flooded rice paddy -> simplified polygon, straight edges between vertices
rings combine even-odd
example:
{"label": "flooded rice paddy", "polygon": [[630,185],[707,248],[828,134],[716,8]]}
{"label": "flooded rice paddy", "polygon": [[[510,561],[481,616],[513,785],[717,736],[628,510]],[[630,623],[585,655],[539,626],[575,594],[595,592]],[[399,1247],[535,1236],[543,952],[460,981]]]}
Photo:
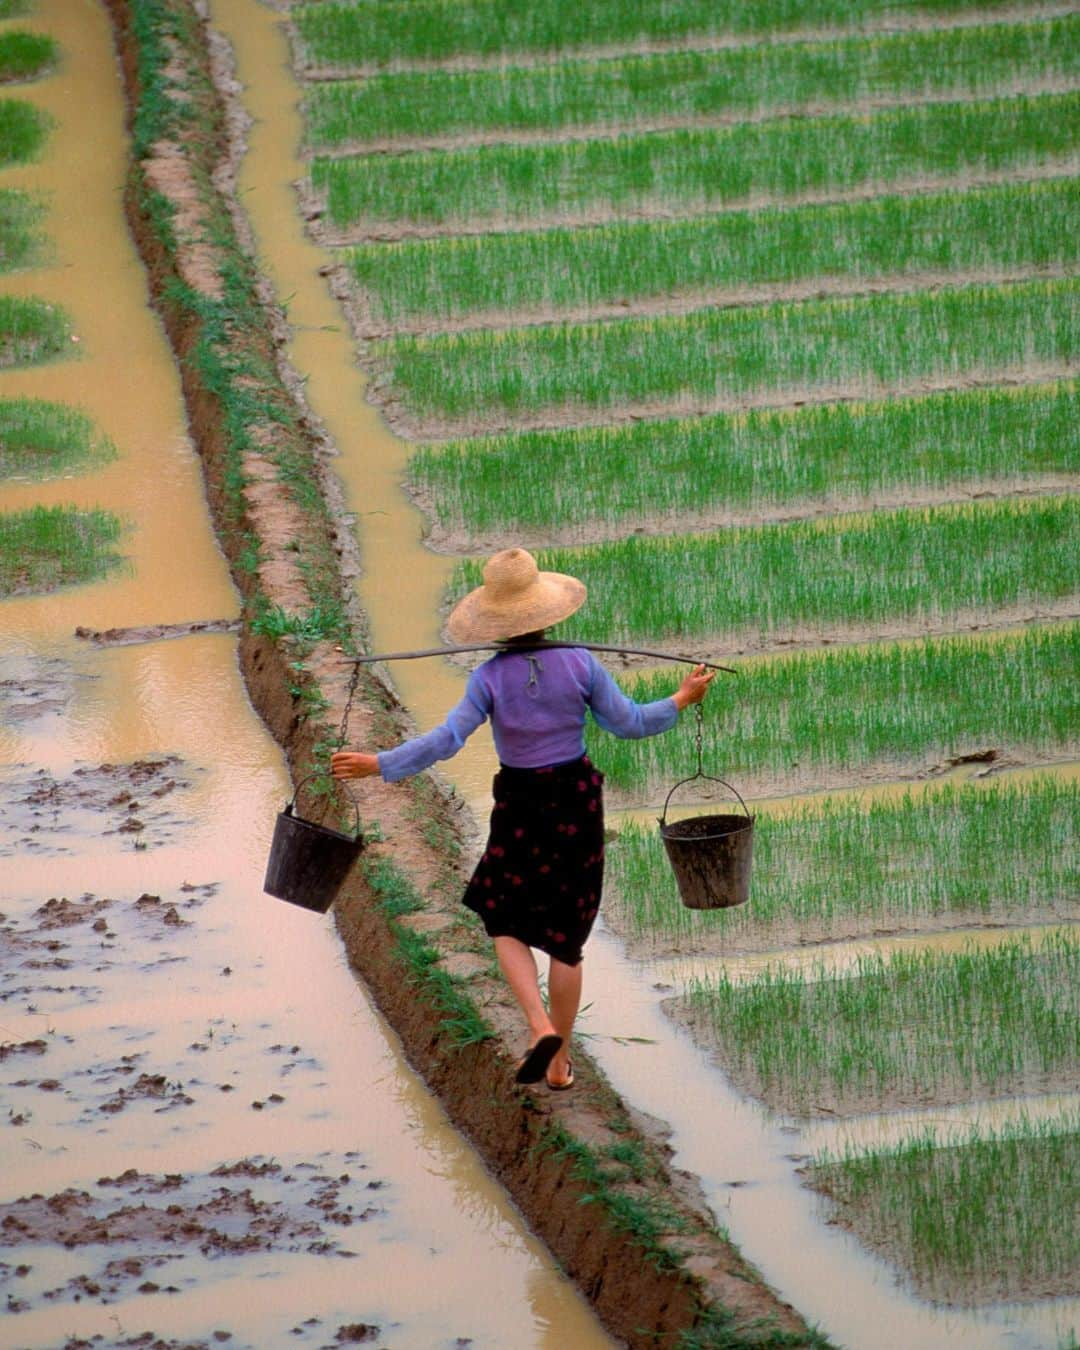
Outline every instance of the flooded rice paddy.
{"label": "flooded rice paddy", "polygon": [[73,630],[235,618],[239,605],[209,523],[171,351],[148,303],[147,281],[124,223],[121,192],[126,170],[122,101],[108,17],[97,0],[40,0],[22,23],[57,37],[63,53],[58,73],[15,91],[57,119],[40,163],[4,172],[4,184],[47,194],[48,263],[4,279],[3,290],[63,302],[81,339],[69,360],[0,375],[0,393],[57,399],[85,408],[120,451],[112,465],[60,481],[0,487],[0,510],[52,502],[108,506],[128,522],[129,571],[109,581],[0,604],[0,1178],[0,1293],[6,1304],[2,1343],[36,1350],[68,1344],[125,1345],[146,1334],[193,1345],[334,1345],[365,1341],[403,1347],[605,1345],[610,1341],[412,1073],[351,973],[330,922],[267,900],[260,887],[273,819],[289,792],[283,758],[250,707],[238,673],[235,636],[221,632],[106,649],[76,638]]}
{"label": "flooded rice paddy", "polygon": [[[629,959],[619,938],[601,930],[590,949],[587,1011],[582,1026],[589,1050],[627,1099],[671,1124],[677,1164],[698,1174],[717,1217],[773,1286],[840,1345],[887,1347],[1056,1347],[1077,1320],[1076,1301],[1002,1305],[975,1312],[930,1306],[905,1292],[893,1267],[870,1255],[850,1234],[824,1221],[824,1211],[799,1182],[796,1169],[814,1149],[857,1143],[887,1143],[910,1124],[996,1124],[1026,1113],[1035,1119],[1076,1103],[1075,1095],[994,1103],[924,1112],[798,1123],[770,1115],[732,1089],[701,1047],[667,1018],[662,1004],[701,958]],[[289,53],[278,17],[252,0],[213,4],[213,20],[235,49],[244,103],[254,119],[242,182],[243,199],[254,225],[261,263],[287,305],[295,331],[290,356],[306,383],[307,397],[341,453],[335,467],[356,520],[365,571],[356,586],[369,616],[374,650],[393,651],[437,645],[439,596],[453,561],[423,548],[424,522],[401,488],[408,450],[363,400],[363,386],[342,313],[331,301],[321,276],[329,257],[305,238],[294,189],[306,170],[297,150],[303,133],[296,106],[300,94],[288,72]],[[462,691],[463,672],[447,664],[430,661],[394,664],[389,674],[423,731],[437,724]],[[494,761],[488,742],[477,737],[443,772],[478,813],[483,813]],[[903,938],[830,946],[826,959],[839,970],[864,951],[903,944]],[[787,811],[800,805],[799,798],[754,802],[755,809]],[[870,790],[887,794],[911,787],[884,783]],[[974,770],[967,765],[941,777],[967,778]],[[947,946],[965,939],[943,934],[932,944]],[[999,935],[988,931],[979,941],[995,943]],[[783,959],[801,962],[804,954],[788,952]]]}

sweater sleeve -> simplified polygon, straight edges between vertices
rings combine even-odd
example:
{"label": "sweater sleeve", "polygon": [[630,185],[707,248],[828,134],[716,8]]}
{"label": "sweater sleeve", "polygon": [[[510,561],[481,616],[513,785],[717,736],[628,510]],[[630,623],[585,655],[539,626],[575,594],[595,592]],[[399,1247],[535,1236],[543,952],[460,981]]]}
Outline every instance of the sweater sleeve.
{"label": "sweater sleeve", "polygon": [[486,685],[477,672],[473,672],[467,684],[465,696],[451,711],[442,725],[422,735],[415,737],[388,751],[379,752],[377,756],[380,774],[384,781],[394,782],[419,773],[439,760],[450,758],[460,750],[468,737],[487,719],[491,711],[491,697]]}
{"label": "sweater sleeve", "polygon": [[587,700],[597,724],[603,729],[621,738],[635,739],[649,737],[669,730],[678,720],[678,710],[671,696],[645,704],[637,703],[624,694],[604,667],[590,654],[592,670],[592,682]]}

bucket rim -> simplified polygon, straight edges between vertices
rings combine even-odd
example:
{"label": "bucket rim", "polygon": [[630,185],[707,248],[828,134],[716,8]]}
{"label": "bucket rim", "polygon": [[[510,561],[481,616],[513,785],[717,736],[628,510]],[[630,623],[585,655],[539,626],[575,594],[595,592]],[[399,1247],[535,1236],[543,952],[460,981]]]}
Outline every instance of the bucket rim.
{"label": "bucket rim", "polygon": [[355,834],[348,834],[318,822],[311,821],[295,813],[293,809],[294,802],[290,801],[279,813],[278,819],[287,819],[296,825],[301,826],[318,834],[352,844],[358,844],[362,846],[365,842],[364,837],[358,827]]}
{"label": "bucket rim", "polygon": [[[755,818],[749,814],[744,816],[733,813],[715,813],[707,815],[690,816],[669,822],[664,819],[658,819],[661,836],[665,840],[671,839],[676,842],[704,842],[714,839],[718,839],[752,830]],[[671,832],[679,826],[694,821],[715,821],[732,821],[731,827],[706,834],[684,835]]]}

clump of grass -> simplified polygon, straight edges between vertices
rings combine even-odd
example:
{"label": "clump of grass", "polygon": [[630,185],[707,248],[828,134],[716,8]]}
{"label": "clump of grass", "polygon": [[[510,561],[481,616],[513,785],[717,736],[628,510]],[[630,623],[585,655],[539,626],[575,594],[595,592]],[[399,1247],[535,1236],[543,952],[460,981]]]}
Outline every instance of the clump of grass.
{"label": "clump of grass", "polygon": [[[737,0],[684,0],[677,7],[661,0],[617,0],[599,7],[566,5],[558,0],[541,0],[525,6],[506,0],[484,3],[445,4],[443,0],[394,0],[376,5],[323,2],[294,6],[292,13],[304,59],[311,64],[376,67],[398,62],[443,60],[462,55],[490,56],[518,51],[555,52],[577,48],[654,41],[674,42],[681,38],[717,33],[746,35],[822,27],[855,27],[895,8],[890,0],[785,0],[767,5],[747,5]],[[915,7],[932,13],[962,11],[983,0],[933,0]]]}
{"label": "clump of grass", "polygon": [[0,296],[0,368],[29,364],[50,359],[68,350],[72,334],[68,315],[59,307],[35,298]]}
{"label": "clump of grass", "polygon": [[9,99],[0,99],[0,167],[30,161],[39,153],[51,124],[51,120],[45,112],[25,102]]}
{"label": "clump of grass", "polygon": [[[872,766],[904,774],[942,760],[999,747],[1067,756],[1080,748],[1080,698],[1074,673],[1080,666],[1080,625],[1072,623],[981,639],[953,637],[806,653],[738,665],[738,677],[720,676],[705,709],[705,770],[736,781],[750,776],[772,785],[816,785],[832,776],[847,780]],[[693,718],[684,718],[665,736],[636,741],[621,740],[590,729],[591,754],[606,772],[609,784],[639,798],[660,784],[684,777],[695,763]],[[620,682],[639,702],[670,696],[678,680],[668,671]]]}
{"label": "clump of grass", "polygon": [[1010,269],[1067,265],[1080,260],[1074,223],[1080,210],[1080,186],[1074,178],[964,192],[877,198],[870,201],[732,213],[680,221],[625,222],[588,229],[501,233],[356,246],[343,254],[351,274],[375,317],[397,326],[425,317],[456,320],[490,311],[552,311],[705,294],[716,288],[739,289],[841,276],[848,282],[924,272],[961,274],[967,269]]}
{"label": "clump of grass", "polygon": [[902,1267],[922,1297],[961,1305],[1080,1293],[1080,1234],[1072,1207],[1063,1201],[1062,1183],[1080,1168],[1080,1114],[1071,1111],[1041,1122],[1027,1119],[997,1130],[980,1126],[941,1137],[926,1129],[893,1147],[868,1151],[849,1146],[843,1153],[821,1152],[807,1171],[807,1184],[830,1198],[833,1217],[873,1248]]}
{"label": "clump of grass", "polygon": [[868,116],[789,117],[713,130],[683,130],[577,141],[485,146],[402,155],[317,158],[312,165],[312,184],[327,195],[327,218],[337,230],[360,229],[405,222],[428,228],[592,215],[599,211],[610,217],[633,210],[718,209],[759,198],[784,198],[884,185],[911,177],[983,173],[1062,159],[1074,151],[1079,93],[900,108]]}
{"label": "clump of grass", "polygon": [[18,477],[37,479],[56,477],[115,458],[116,451],[112,443],[98,432],[92,419],[82,411],[64,404],[36,399],[0,399],[0,479]]}
{"label": "clump of grass", "polygon": [[15,189],[0,189],[0,273],[26,266],[35,261],[40,251],[40,235],[37,228],[44,213],[43,205],[28,194]]}
{"label": "clump of grass", "polygon": [[576,324],[546,325],[500,332],[474,332],[425,338],[401,337],[371,345],[392,396],[418,419],[449,420],[496,418],[508,421],[546,409],[602,410],[654,402],[722,401],[853,383],[875,390],[918,378],[945,377],[958,384],[962,373],[999,371],[1040,361],[1056,364],[1074,359],[1080,337],[1080,282],[1071,279],[993,287],[976,285],[938,291],[721,310],[706,308],[681,316]]}
{"label": "clump of grass", "polygon": [[649,122],[761,113],[770,108],[833,105],[871,99],[950,92],[990,95],[1028,80],[1073,74],[1080,27],[1075,15],[1044,22],[997,24],[965,28],[852,37],[809,43],[765,43],[717,51],[683,51],[494,69],[398,71],[357,81],[319,81],[308,91],[304,103],[307,142],[318,149],[372,140],[613,126],[626,130]]}
{"label": "clump of grass", "polygon": [[36,507],[27,510],[0,514],[0,598],[23,593],[50,591],[58,587],[99,579],[120,566],[123,560],[114,550],[124,530],[122,523],[113,513],[98,509],[83,510],[72,507]]}
{"label": "clump of grass", "polygon": [[425,492],[425,505],[443,528],[475,535],[564,528],[567,521],[606,523],[676,521],[680,515],[760,510],[813,502],[839,504],[906,487],[923,489],[997,479],[1019,482],[1028,476],[1080,471],[1080,385],[1068,381],[1048,386],[950,391],[923,397],[862,404],[821,404],[792,410],[710,415],[691,419],[633,422],[623,426],[522,432],[421,446],[410,461],[409,480]]}
{"label": "clump of grass", "polygon": [[[730,529],[711,534],[657,538],[634,536],[584,548],[538,551],[540,568],[579,576],[590,588],[587,616],[568,621],[559,634],[570,639],[586,631],[594,641],[664,640],[757,635],[764,639],[808,629],[821,634],[892,620],[940,621],[961,611],[984,611],[1071,596],[1080,586],[1080,564],[1075,543],[1080,532],[1080,497],[1064,497],[894,511]],[[480,563],[471,560],[458,566],[450,581],[453,595],[480,584]]]}
{"label": "clump of grass", "polygon": [[[1063,917],[1080,889],[1080,784],[1043,776],[1028,785],[944,786],[932,792],[868,802],[830,799],[790,815],[756,814],[750,903],[734,908],[701,913],[682,906],[658,829],[626,821],[608,850],[608,876],[613,884],[605,894],[605,917],[618,932],[654,947],[691,951],[714,945],[726,950],[768,950],[784,943],[827,941],[892,931],[917,930],[931,920],[950,926],[980,922],[1023,924],[1036,917]],[[716,804],[706,810],[738,811],[737,806]]]}
{"label": "clump of grass", "polygon": [[1080,941],[1068,933],[1051,931],[1036,948],[1029,939],[1013,938],[986,950],[970,946],[961,952],[920,949],[859,957],[852,972],[841,975],[771,966],[747,980],[735,981],[722,972],[690,980],[677,1012],[702,1031],[739,1084],[773,1108],[798,1115],[849,1114],[912,1102],[940,1104],[1065,1087],[1080,1069]]}
{"label": "clump of grass", "polygon": [[26,32],[0,32],[0,83],[27,80],[39,75],[54,64],[58,58],[59,50],[57,42],[50,36]]}

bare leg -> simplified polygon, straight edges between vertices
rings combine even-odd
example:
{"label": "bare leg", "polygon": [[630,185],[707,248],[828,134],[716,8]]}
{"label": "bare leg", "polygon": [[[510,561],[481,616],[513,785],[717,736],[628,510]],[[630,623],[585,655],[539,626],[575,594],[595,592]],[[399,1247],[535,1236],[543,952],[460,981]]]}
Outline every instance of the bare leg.
{"label": "bare leg", "polygon": [[541,1037],[552,1033],[555,1029],[543,1002],[539,989],[537,967],[531,948],[519,940],[509,936],[494,937],[495,950],[502,971],[528,1023],[530,1034],[529,1041],[530,1047]]}
{"label": "bare leg", "polygon": [[567,1080],[570,1072],[569,1048],[571,1035],[580,1004],[583,979],[583,964],[571,966],[552,957],[550,962],[549,975],[549,999],[551,1011],[551,1020],[556,1033],[562,1038],[562,1047],[553,1059],[548,1072],[548,1080],[559,1085]]}

